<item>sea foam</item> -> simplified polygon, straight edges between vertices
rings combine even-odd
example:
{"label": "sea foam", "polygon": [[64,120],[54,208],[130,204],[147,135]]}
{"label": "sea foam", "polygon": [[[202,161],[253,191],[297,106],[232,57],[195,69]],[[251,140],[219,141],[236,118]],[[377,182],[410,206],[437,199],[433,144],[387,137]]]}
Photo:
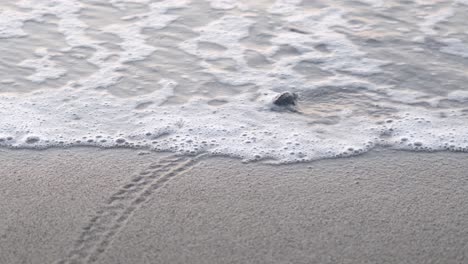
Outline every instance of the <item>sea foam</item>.
{"label": "sea foam", "polygon": [[[231,0],[185,1],[114,0],[110,1],[47,0],[41,1],[23,0],[18,2],[10,1],[0,4],[0,54],[14,54],[0,69],[0,146],[12,148],[36,148],[86,146],[134,148],[193,155],[200,153],[238,157],[248,161],[262,160],[277,163],[285,163],[357,155],[378,147],[422,151],[468,151],[467,100],[467,34],[458,17],[468,10],[465,1],[440,1],[430,4],[420,1],[361,1],[359,5],[349,2],[285,0],[252,2]],[[295,109],[274,105],[274,99],[286,92],[298,94]],[[39,34],[56,30],[57,39],[49,39]]]}

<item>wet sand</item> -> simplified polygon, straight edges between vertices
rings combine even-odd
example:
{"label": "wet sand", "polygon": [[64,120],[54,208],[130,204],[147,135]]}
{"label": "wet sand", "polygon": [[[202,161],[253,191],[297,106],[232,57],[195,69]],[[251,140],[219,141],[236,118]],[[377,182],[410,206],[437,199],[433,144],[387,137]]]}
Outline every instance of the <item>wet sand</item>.
{"label": "wet sand", "polygon": [[120,149],[71,148],[66,150],[52,149],[44,151],[18,150],[0,150],[0,212],[0,263],[466,263],[468,257],[468,155],[457,153],[414,153],[390,151],[377,151],[353,158],[326,160],[309,163],[277,166],[254,163],[244,164],[235,159],[202,157],[178,158],[171,155]]}

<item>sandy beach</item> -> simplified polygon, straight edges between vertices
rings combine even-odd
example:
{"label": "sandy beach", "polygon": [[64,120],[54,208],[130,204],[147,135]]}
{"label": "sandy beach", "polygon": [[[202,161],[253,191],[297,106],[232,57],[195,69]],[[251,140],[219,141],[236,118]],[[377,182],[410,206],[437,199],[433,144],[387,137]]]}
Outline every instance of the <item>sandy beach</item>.
{"label": "sandy beach", "polygon": [[0,187],[0,263],[466,263],[468,253],[468,177],[468,155],[457,153],[418,153],[384,150],[350,158],[322,160],[310,163],[286,165],[246,164],[234,159],[217,157],[177,157],[171,154],[151,153],[123,149],[72,148],[40,151],[4,149],[0,151],[2,183]]}
{"label": "sandy beach", "polygon": [[74,264],[85,263],[120,264],[186,264],[263,263],[352,264],[467,264],[468,256],[468,0],[264,0],[0,0],[0,264]]}

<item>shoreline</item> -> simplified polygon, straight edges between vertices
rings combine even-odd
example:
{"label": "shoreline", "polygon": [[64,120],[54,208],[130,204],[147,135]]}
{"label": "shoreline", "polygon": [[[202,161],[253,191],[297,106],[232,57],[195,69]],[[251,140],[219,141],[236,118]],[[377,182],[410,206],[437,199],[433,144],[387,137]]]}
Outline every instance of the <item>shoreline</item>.
{"label": "shoreline", "polygon": [[150,152],[145,155],[138,155],[139,150],[84,148],[73,147],[66,149],[28,150],[0,150],[0,173],[2,177],[0,211],[6,212],[0,223],[0,263],[88,263],[130,263],[352,263],[460,263],[468,257],[468,206],[464,203],[468,198],[468,179],[464,174],[468,169],[468,154],[448,152],[428,153],[386,150],[374,151],[355,157],[319,160],[313,162],[277,165],[257,163],[243,163],[237,159],[222,157],[205,157],[195,160],[191,157],[178,157],[171,154]]}
{"label": "shoreline", "polygon": [[358,157],[382,153],[397,153],[422,154],[439,154],[446,155],[444,154],[467,155],[468,157],[468,153],[463,150],[453,150],[449,149],[431,150],[423,149],[419,150],[411,149],[404,149],[381,147],[375,147],[368,150],[350,155],[342,155],[334,157],[323,157],[311,160],[282,162],[282,161],[270,158],[264,158],[256,160],[250,160],[237,156],[232,156],[228,154],[214,154],[206,152],[194,153],[182,153],[165,150],[155,150],[144,148],[139,148],[124,146],[118,146],[106,147],[94,145],[73,145],[71,146],[60,146],[38,147],[12,147],[0,146],[0,152],[7,152],[11,151],[16,152],[27,151],[36,152],[59,151],[72,151],[76,150],[80,151],[84,151],[88,150],[93,151],[129,151],[137,153],[138,156],[154,155],[182,157],[197,157],[202,156],[206,158],[222,159],[225,158],[240,162],[243,164],[256,164],[277,166],[303,164],[311,164],[327,160],[337,160],[358,158]]}

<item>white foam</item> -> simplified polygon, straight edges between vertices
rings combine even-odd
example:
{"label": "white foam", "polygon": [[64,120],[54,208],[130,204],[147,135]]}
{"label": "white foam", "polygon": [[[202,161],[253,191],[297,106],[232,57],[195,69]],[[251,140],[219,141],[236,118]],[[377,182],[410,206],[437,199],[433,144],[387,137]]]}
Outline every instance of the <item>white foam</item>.
{"label": "white foam", "polygon": [[468,91],[462,90],[458,90],[456,91],[450,92],[447,97],[448,99],[457,101],[462,102],[468,102]]}
{"label": "white foam", "polygon": [[[42,1],[24,0],[18,3],[18,10],[5,10],[0,13],[0,39],[29,38],[23,23],[32,20],[41,23],[53,17],[66,46],[57,51],[31,43],[36,51],[16,66],[35,70],[26,80],[44,85],[49,80],[71,78],[70,82],[59,88],[35,90],[29,94],[0,93],[0,146],[15,148],[37,148],[77,146],[124,147],[189,154],[206,153],[239,157],[245,160],[266,160],[283,163],[356,155],[379,146],[400,149],[435,151],[440,150],[468,151],[468,141],[464,110],[468,101],[462,77],[453,78],[451,91],[430,87],[426,90],[416,77],[426,73],[414,67],[411,74],[393,69],[406,64],[397,62],[415,50],[425,52],[425,34],[437,39],[443,60],[427,64],[423,70],[436,71],[446,66],[461,67],[462,63],[451,65],[449,54],[468,58],[466,47],[461,39],[447,37],[435,27],[455,16],[453,6],[424,11],[425,21],[421,24],[414,18],[413,25],[395,26],[396,31],[388,34],[389,28],[375,28],[383,24],[355,20],[356,14],[372,12],[349,5],[330,3],[328,7],[306,7],[299,0],[278,0],[274,2],[249,3],[245,1],[210,0],[209,4],[214,10],[214,17],[190,13],[191,8],[207,5],[198,1],[183,1],[115,0],[99,3],[117,14],[125,14],[112,23],[89,22],[82,13],[93,8],[91,3],[74,0],[64,1],[46,0]],[[113,96],[112,91],[126,79],[137,82],[141,79],[152,80],[144,92],[132,93],[133,83],[125,96]],[[283,91],[297,92],[300,98],[296,109],[274,106],[273,101]],[[76,77],[75,69],[63,58],[68,56],[91,65],[93,70]],[[18,85],[16,76],[0,76],[0,87],[9,89]],[[119,40],[115,43],[96,39],[89,31],[108,34]],[[388,7],[384,1],[364,1],[381,11]],[[89,56],[70,56],[79,49],[89,50]],[[410,38],[419,41],[408,48],[405,34],[411,34]],[[17,50],[13,46],[10,51],[24,54],[24,46]],[[378,43],[389,40],[396,49]],[[418,27],[424,35],[410,30]],[[415,76],[416,81],[406,80]],[[158,39],[166,45],[158,45]]]}
{"label": "white foam", "polygon": [[23,31],[22,27],[25,21],[32,19],[34,19],[34,15],[32,14],[2,10],[0,12],[0,39],[4,38],[19,37],[23,37],[27,34]]}
{"label": "white foam", "polygon": [[288,14],[293,12],[297,10],[298,6],[302,1],[303,0],[276,0],[272,6],[270,7],[268,11],[273,14]]}
{"label": "white foam", "polygon": [[38,48],[35,52],[35,56],[40,56],[40,58],[34,59],[30,59],[24,60],[17,65],[25,68],[30,68],[35,70],[35,73],[25,78],[35,83],[41,83],[49,79],[57,79],[61,77],[67,73],[66,69],[61,68],[57,66],[55,62],[50,59],[57,54],[50,54],[46,48]]}
{"label": "white foam", "polygon": [[[194,99],[183,107],[159,107],[171,95],[174,83],[167,80],[164,89],[168,92],[159,92],[129,101],[112,97],[104,97],[98,92],[70,90],[39,92],[23,100],[13,96],[0,96],[0,111],[11,114],[0,116],[1,131],[0,144],[5,146],[38,148],[54,146],[89,145],[108,147],[122,146],[156,150],[166,150],[182,153],[193,153],[206,152],[214,154],[226,154],[250,160],[271,158],[277,161],[288,162],[302,161],[359,154],[379,145],[407,149],[436,150],[468,147],[465,122],[455,115],[448,119],[441,119],[431,115],[421,115],[421,113],[409,113],[396,119],[391,123],[384,121],[380,124],[351,112],[347,111],[341,113],[339,126],[319,126],[309,125],[307,119],[292,113],[273,112],[259,109],[257,105],[246,102],[232,103],[223,108],[210,107],[201,99]],[[155,103],[142,110],[135,110],[135,104],[149,101]]]}
{"label": "white foam", "polygon": [[109,0],[109,3],[116,7],[120,8],[121,9],[126,9],[129,3],[130,4],[146,4],[150,2],[150,0]]}
{"label": "white foam", "polygon": [[239,6],[239,2],[236,0],[207,0],[210,2],[210,6],[214,9],[227,10],[235,8]]}

